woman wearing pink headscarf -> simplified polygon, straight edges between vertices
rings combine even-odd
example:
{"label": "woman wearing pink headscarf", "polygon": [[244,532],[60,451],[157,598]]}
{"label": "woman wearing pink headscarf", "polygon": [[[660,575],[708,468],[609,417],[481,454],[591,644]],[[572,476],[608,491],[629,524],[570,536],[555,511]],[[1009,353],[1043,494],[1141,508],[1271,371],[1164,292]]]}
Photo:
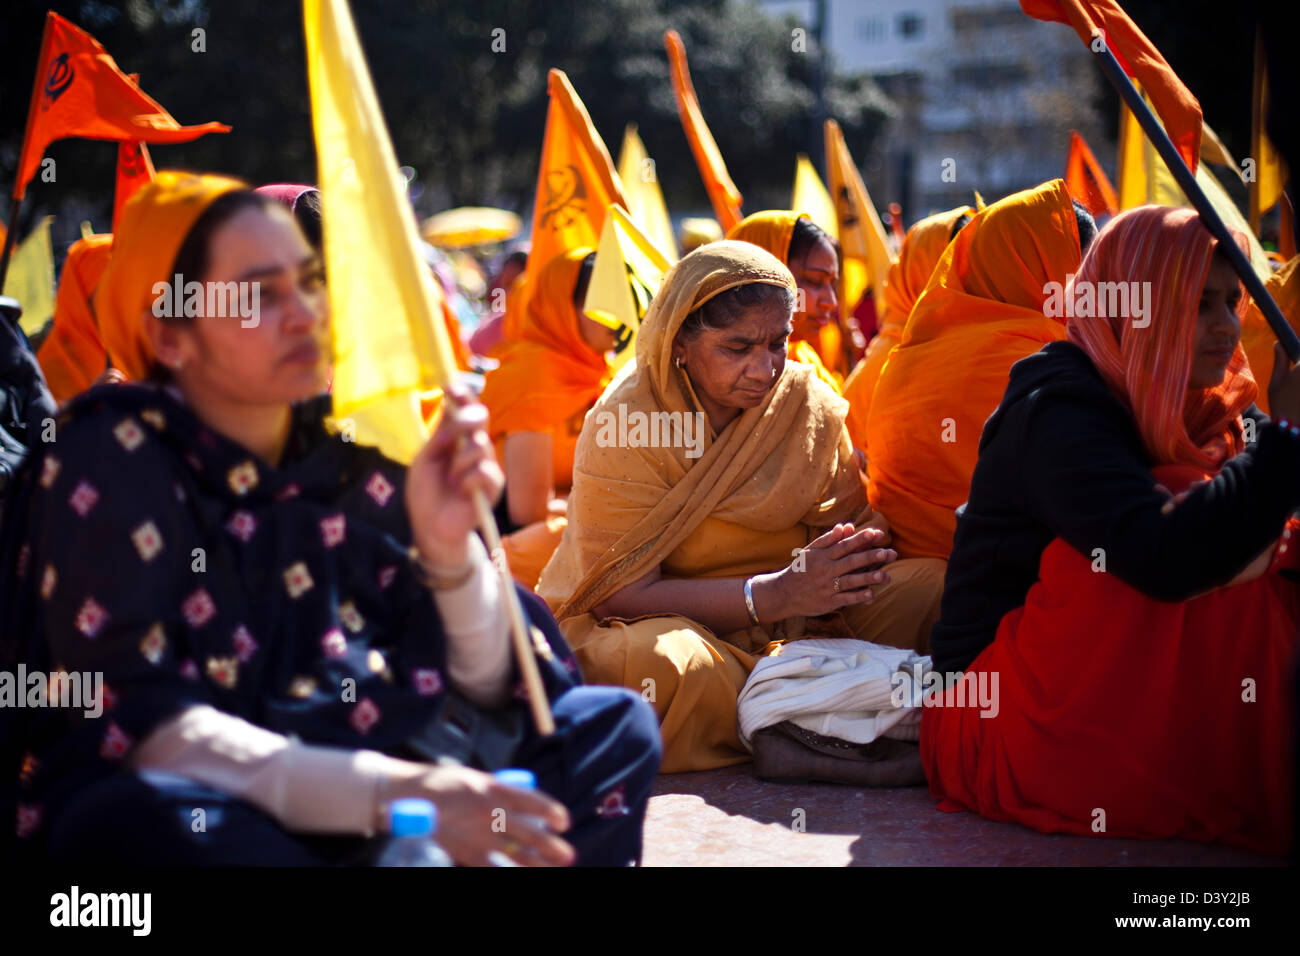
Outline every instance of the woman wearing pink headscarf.
{"label": "woman wearing pink headscarf", "polygon": [[924,711],[920,745],[931,789],[947,809],[966,809],[1047,832],[1219,841],[1270,853],[1284,853],[1292,837],[1292,704],[1289,693],[1300,615],[1291,515],[1300,504],[1300,409],[1300,373],[1280,356],[1269,388],[1275,422],[1252,404],[1258,389],[1240,345],[1243,296],[1238,277],[1193,210],[1143,207],[1119,215],[1099,234],[1063,295],[1071,310],[1067,341],[1053,343],[1013,366],[1003,402],[985,426],[968,501],[960,512],[941,610],[931,641],[934,667],[950,684]]}

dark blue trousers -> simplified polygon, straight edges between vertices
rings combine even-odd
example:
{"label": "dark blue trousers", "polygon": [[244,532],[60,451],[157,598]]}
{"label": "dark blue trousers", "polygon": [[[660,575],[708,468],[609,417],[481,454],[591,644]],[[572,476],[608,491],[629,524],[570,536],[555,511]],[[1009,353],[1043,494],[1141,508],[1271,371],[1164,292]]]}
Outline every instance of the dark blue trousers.
{"label": "dark blue trousers", "polygon": [[[299,866],[366,865],[383,849],[383,838],[295,835],[252,805],[201,785],[174,779],[163,782],[125,771],[86,789],[50,823],[48,854],[50,862],[65,865],[189,866]],[[579,866],[620,866],[639,861],[645,810],[662,751],[654,711],[632,691],[605,686],[578,686],[552,701],[557,733],[545,739],[530,734],[516,752],[515,765],[533,770],[540,788],[567,806],[573,825],[565,837],[577,850]],[[203,828],[196,830],[195,808],[203,808]]]}

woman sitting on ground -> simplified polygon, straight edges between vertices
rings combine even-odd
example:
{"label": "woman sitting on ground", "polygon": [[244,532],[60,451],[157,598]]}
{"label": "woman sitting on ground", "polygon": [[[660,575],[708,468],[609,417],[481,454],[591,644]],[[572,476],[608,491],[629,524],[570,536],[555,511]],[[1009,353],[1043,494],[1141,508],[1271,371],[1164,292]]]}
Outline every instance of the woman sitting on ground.
{"label": "woman sitting on ground", "polygon": [[524,301],[507,318],[507,342],[498,368],[488,373],[481,401],[489,410],[489,431],[506,474],[505,499],[497,517],[512,572],[520,583],[531,588],[558,545],[565,527],[565,499],[572,481],[573,457],[583,419],[612,377],[608,354],[617,344],[613,331],[581,313],[596,255],[592,249],[576,248],[560,254],[544,266],[533,288],[526,288]]}
{"label": "woman sitting on ground", "polygon": [[[1266,852],[1283,853],[1291,835],[1292,714],[1290,694],[1300,609],[1289,518],[1300,499],[1300,370],[1292,370],[1280,350],[1270,385],[1274,423],[1251,405],[1258,389],[1240,346],[1242,291],[1230,264],[1193,210],[1143,206],[1116,217],[1098,236],[1066,294],[1074,296],[1131,283],[1149,283],[1149,308],[1140,320],[1131,309],[1068,321],[1068,341],[1053,343],[1014,366],[1006,395],[984,430],[967,506],[959,518],[939,623],[932,634],[933,665],[941,675],[965,671],[964,681],[923,714],[921,744],[931,789],[950,809],[963,808],[1049,832],[1222,841]],[[989,715],[970,705],[972,683],[993,690],[997,711]]]}
{"label": "woman sitting on ground", "polygon": [[881,516],[872,513],[844,424],[846,404],[804,364],[786,361],[796,281],[782,262],[750,243],[724,241],[702,246],[670,269],[638,332],[636,366],[612,385],[587,417],[578,443],[567,530],[537,588],[552,606],[589,680],[631,687],[652,702],[661,722],[666,772],[717,768],[750,759],[737,734],[736,697],[759,656],[773,652],[777,641],[814,635],[852,637],[901,647],[924,648],[941,586],[942,562],[893,560]]}
{"label": "woman sitting on ground", "polygon": [[939,260],[951,241],[976,212],[971,206],[962,206],[921,219],[907,231],[897,258],[890,267],[884,287],[884,310],[879,322],[879,330],[869,343],[862,359],[844,382],[843,395],[850,405],[847,425],[855,445],[869,454],[867,435],[868,412],[877,382],[890,353],[900,340],[912,307],[927,284]]}
{"label": "woman sitting on ground", "polygon": [[[454,395],[438,428],[408,470],[326,428],[315,403],[330,367],[329,319],[321,263],[284,206],[221,177],[164,172],[129,201],[95,307],[113,348],[147,370],[149,382],[95,388],[74,401],[57,420],[57,438],[32,456],[0,536],[0,662],[35,672],[103,673],[102,717],[87,717],[81,709],[3,710],[6,786],[15,779],[19,842],[58,861],[164,864],[310,864],[364,859],[394,797],[428,797],[439,809],[438,839],[457,862],[480,863],[496,850],[522,863],[625,863],[638,857],[642,816],[657,761],[657,737],[649,708],[626,691],[573,686],[575,669],[544,606],[522,594],[531,623],[553,638],[536,644],[559,730],[544,740],[529,730],[512,661],[498,581],[473,530],[472,491],[499,495],[502,480],[486,435],[484,409]],[[436,718],[453,691],[520,731],[504,735],[503,759],[535,770],[541,793],[515,790],[474,769],[434,764],[447,741]],[[187,281],[260,283],[258,320],[154,313],[153,285],[179,273]],[[511,808],[505,832],[495,832],[493,810]],[[194,807],[205,808],[204,827],[192,828]]]}
{"label": "woman sitting on ground", "polygon": [[981,429],[1004,393],[1012,365],[1065,335],[1065,317],[1047,305],[1053,288],[1058,292],[1080,265],[1082,254],[1097,231],[1090,215],[1071,198],[1062,179],[1009,195],[979,212],[946,247],[906,321],[899,344],[891,350],[872,394],[867,414],[867,468],[869,501],[890,517],[895,547],[902,557],[949,558],[958,508],[966,501],[978,453]]}

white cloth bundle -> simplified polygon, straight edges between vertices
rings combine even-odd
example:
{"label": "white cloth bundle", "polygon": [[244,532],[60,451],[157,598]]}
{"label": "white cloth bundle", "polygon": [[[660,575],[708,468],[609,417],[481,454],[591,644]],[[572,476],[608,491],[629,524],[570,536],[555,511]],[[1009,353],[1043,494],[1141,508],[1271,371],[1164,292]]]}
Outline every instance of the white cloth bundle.
{"label": "white cloth bundle", "polygon": [[882,735],[908,741],[919,740],[921,686],[931,658],[909,650],[857,640],[820,638],[792,641],[758,662],[738,697],[738,721],[741,740],[752,752],[752,736],[760,730],[787,720],[814,733],[864,745]]}

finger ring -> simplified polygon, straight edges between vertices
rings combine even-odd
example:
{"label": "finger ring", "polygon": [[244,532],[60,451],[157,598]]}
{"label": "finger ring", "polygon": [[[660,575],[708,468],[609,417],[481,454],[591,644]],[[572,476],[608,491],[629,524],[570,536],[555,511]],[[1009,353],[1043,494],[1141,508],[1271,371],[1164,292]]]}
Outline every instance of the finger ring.
{"label": "finger ring", "polygon": [[513,855],[521,849],[521,845],[517,842],[507,838],[504,842],[504,849],[507,854]]}
{"label": "finger ring", "polygon": [[833,580],[833,592],[838,593],[840,589],[839,577],[835,577]]}

